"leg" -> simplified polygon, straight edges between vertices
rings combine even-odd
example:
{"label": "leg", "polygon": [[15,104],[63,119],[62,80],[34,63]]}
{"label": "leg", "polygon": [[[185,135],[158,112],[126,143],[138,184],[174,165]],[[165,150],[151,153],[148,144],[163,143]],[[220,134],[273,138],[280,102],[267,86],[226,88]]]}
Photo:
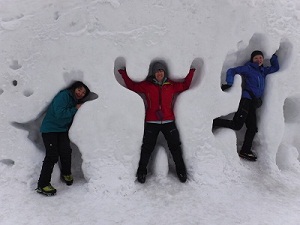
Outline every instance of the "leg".
{"label": "leg", "polygon": [[72,150],[70,146],[70,140],[68,134],[68,132],[61,132],[63,133],[59,133],[59,138],[58,142],[59,148],[59,153],[61,165],[61,177],[62,181],[66,183],[68,185],[72,185],[73,183],[73,177],[71,171],[71,158]]}
{"label": "leg", "polygon": [[179,132],[176,126],[175,122],[170,122],[172,123],[163,124],[163,128],[162,131],[166,139],[171,153],[176,166],[176,171],[179,178],[181,182],[185,182],[187,178],[186,172],[186,168],[182,155],[181,141],[180,140]]}
{"label": "leg", "polygon": [[252,144],[254,137],[258,130],[257,125],[256,109],[254,107],[250,107],[249,113],[246,120],[246,125],[247,129],[245,135],[244,142],[242,147],[241,152],[245,152],[249,153],[251,152]]}
{"label": "leg", "polygon": [[71,158],[72,150],[70,146],[70,140],[67,132],[61,132],[63,133],[59,133],[58,143],[59,153],[61,165],[61,173],[64,175],[70,175],[71,173]]}
{"label": "leg", "polygon": [[54,164],[57,163],[58,159],[58,148],[57,133],[43,133],[42,136],[45,148],[46,148],[46,155],[44,159],[42,168],[40,176],[38,183],[38,187],[44,187],[49,185],[51,180],[51,175],[53,171]]}
{"label": "leg", "polygon": [[144,134],[143,139],[143,143],[141,148],[141,152],[138,170],[137,172],[138,174],[140,173],[147,174],[147,166],[151,155],[154,149],[158,135],[160,131],[160,124],[145,123]]}
{"label": "leg", "polygon": [[240,130],[245,122],[247,118],[248,113],[251,101],[251,100],[244,98],[243,97],[240,101],[239,105],[238,110],[235,114],[233,120],[230,120],[218,118],[214,119],[213,124],[213,128],[220,127],[224,127],[229,128],[235,130]]}

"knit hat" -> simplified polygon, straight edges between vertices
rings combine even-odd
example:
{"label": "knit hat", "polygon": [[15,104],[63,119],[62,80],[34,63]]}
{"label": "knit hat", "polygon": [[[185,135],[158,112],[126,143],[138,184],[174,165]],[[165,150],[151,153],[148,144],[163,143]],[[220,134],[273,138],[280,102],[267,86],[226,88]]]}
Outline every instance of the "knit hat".
{"label": "knit hat", "polygon": [[253,62],[253,58],[258,55],[262,55],[260,56],[264,57],[263,53],[261,51],[257,50],[256,50],[252,52],[251,55],[250,61]]}
{"label": "knit hat", "polygon": [[160,70],[163,70],[166,74],[166,68],[162,63],[158,62],[156,62],[153,66],[152,71],[152,75],[156,75],[154,74]]}

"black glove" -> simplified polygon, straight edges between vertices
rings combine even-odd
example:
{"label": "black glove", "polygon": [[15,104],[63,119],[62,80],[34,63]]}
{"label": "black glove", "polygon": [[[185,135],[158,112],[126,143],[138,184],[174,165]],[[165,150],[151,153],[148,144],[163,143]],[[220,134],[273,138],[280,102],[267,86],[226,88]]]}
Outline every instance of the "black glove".
{"label": "black glove", "polygon": [[222,91],[224,91],[230,88],[232,85],[224,84],[222,84],[221,87]]}

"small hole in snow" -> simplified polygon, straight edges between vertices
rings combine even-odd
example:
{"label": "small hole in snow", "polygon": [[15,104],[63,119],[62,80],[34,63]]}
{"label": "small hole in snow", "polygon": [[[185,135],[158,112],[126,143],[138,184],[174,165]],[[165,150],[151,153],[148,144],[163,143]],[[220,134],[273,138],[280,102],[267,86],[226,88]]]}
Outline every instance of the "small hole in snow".
{"label": "small hole in snow", "polygon": [[33,91],[31,90],[25,90],[23,93],[25,97],[28,97],[32,95],[33,93]]}
{"label": "small hole in snow", "polygon": [[2,159],[1,161],[0,159],[0,163],[2,163],[8,166],[12,166],[16,163],[12,160],[10,159]]}

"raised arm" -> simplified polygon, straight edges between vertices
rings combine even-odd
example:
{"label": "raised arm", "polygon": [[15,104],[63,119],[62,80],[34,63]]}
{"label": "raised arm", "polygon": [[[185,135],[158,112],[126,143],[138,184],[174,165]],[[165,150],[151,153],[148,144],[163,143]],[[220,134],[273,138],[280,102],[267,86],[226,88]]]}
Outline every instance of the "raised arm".
{"label": "raised arm", "polygon": [[276,54],[273,54],[270,60],[271,65],[270,67],[266,67],[265,70],[265,75],[276,72],[279,70],[279,65],[278,58]]}
{"label": "raised arm", "polygon": [[135,82],[131,80],[127,74],[126,69],[122,69],[118,70],[118,71],[121,75],[124,80],[125,83],[127,88],[133,91],[138,93],[142,93],[145,92],[145,88],[144,87],[143,82]]}
{"label": "raised arm", "polygon": [[178,82],[174,83],[175,87],[175,92],[182,92],[188,89],[189,89],[191,83],[194,75],[195,69],[193,68],[189,70],[189,72],[186,77],[185,77],[183,82]]}

